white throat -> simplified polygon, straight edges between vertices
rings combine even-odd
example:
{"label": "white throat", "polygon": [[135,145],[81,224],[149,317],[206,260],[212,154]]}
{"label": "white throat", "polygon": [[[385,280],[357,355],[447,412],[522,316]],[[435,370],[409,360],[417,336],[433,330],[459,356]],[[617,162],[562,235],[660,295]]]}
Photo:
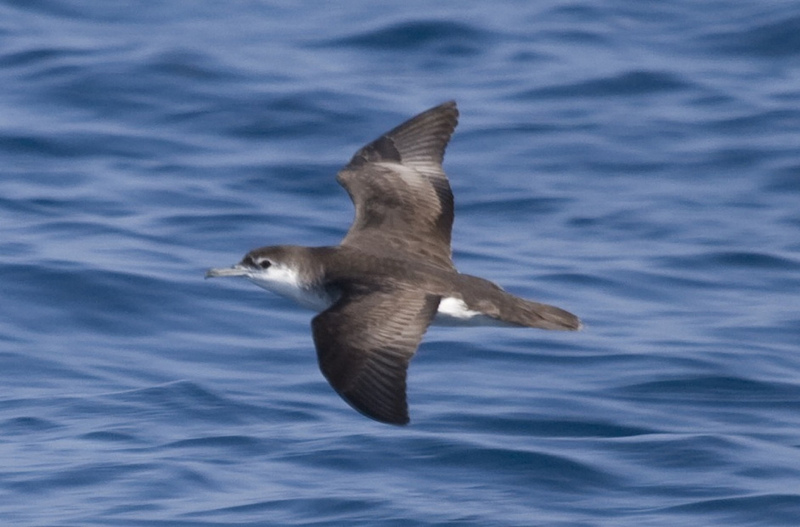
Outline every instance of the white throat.
{"label": "white throat", "polygon": [[296,269],[279,264],[274,264],[267,269],[255,271],[247,275],[248,279],[260,287],[294,301],[302,307],[318,312],[325,310],[335,301],[321,288],[304,283]]}

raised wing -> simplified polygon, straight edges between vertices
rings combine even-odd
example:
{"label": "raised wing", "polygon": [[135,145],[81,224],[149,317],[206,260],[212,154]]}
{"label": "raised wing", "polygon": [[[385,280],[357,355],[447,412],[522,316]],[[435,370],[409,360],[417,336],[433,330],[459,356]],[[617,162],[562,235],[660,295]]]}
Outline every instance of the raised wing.
{"label": "raised wing", "polygon": [[337,179],[349,194],[355,206],[355,220],[341,244],[369,252],[396,253],[401,257],[419,256],[427,263],[448,269],[454,268],[451,258],[451,234],[454,215],[453,195],[442,165],[444,151],[457,124],[458,112],[454,100],[430,109],[412,118],[359,150],[346,167],[339,172]]}
{"label": "raised wing", "polygon": [[355,409],[372,419],[401,426],[409,421],[406,397],[406,379],[408,365],[438,308],[439,297],[422,292],[395,288],[376,290],[360,286],[346,293],[332,306],[312,320],[312,329],[321,371],[338,394]]}

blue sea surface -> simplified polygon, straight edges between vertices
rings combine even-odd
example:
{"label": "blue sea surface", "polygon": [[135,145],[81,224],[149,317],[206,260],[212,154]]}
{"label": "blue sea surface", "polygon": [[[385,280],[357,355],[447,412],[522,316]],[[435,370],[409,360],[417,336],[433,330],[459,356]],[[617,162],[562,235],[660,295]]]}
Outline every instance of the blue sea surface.
{"label": "blue sea surface", "polygon": [[[793,1],[626,2],[618,0],[341,2],[0,0],[0,516],[4,525],[93,526],[391,525],[400,526],[800,526],[800,3]],[[454,260],[461,271],[494,280],[513,293],[571,310],[587,325],[581,333],[494,328],[430,328],[409,372],[410,426],[392,427],[363,418],[336,395],[318,370],[309,324],[312,314],[243,281],[204,281],[206,268],[232,265],[253,247],[278,244],[334,245],[352,221],[353,208],[334,176],[356,149],[414,114],[448,99],[457,99],[462,116],[444,162],[455,194]]]}

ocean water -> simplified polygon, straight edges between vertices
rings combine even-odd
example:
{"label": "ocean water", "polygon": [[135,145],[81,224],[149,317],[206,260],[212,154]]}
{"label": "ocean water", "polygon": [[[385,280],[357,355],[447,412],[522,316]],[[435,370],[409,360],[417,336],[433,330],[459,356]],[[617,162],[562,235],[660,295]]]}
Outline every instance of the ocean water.
{"label": "ocean water", "polygon": [[[785,1],[634,2],[585,0],[396,2],[176,1],[0,0],[0,517],[5,525],[92,526],[390,525],[553,526],[800,526],[800,3]],[[414,114],[450,98],[458,100],[462,119],[444,161],[457,199],[453,257],[462,271],[490,278],[514,293],[563,307],[581,316],[587,327],[577,334],[494,328],[431,328],[409,369],[410,426],[401,428],[378,424],[353,412],[319,374],[309,327],[311,314],[242,281],[204,281],[205,268],[234,264],[252,247],[275,244],[336,245],[352,220],[352,205],[333,177],[358,147]]]}

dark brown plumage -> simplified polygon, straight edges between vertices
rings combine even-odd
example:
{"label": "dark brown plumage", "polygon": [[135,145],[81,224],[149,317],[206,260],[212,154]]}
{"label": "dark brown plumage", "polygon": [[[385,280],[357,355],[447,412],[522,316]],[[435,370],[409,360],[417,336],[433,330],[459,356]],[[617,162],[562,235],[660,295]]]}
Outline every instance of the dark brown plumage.
{"label": "dark brown plumage", "polygon": [[340,396],[362,414],[379,421],[400,425],[409,422],[406,389],[407,367],[428,327],[439,314],[447,324],[512,326],[568,330],[580,329],[580,321],[572,314],[554,306],[528,301],[510,294],[488,280],[458,273],[451,259],[451,234],[454,216],[453,194],[442,166],[444,151],[457,124],[458,110],[452,100],[421,113],[360,149],[336,177],[355,205],[355,219],[339,247],[272,246],[253,250],[234,268],[210,270],[207,276],[246,276],[259,285],[321,312],[312,320],[312,331],[321,371]]}

